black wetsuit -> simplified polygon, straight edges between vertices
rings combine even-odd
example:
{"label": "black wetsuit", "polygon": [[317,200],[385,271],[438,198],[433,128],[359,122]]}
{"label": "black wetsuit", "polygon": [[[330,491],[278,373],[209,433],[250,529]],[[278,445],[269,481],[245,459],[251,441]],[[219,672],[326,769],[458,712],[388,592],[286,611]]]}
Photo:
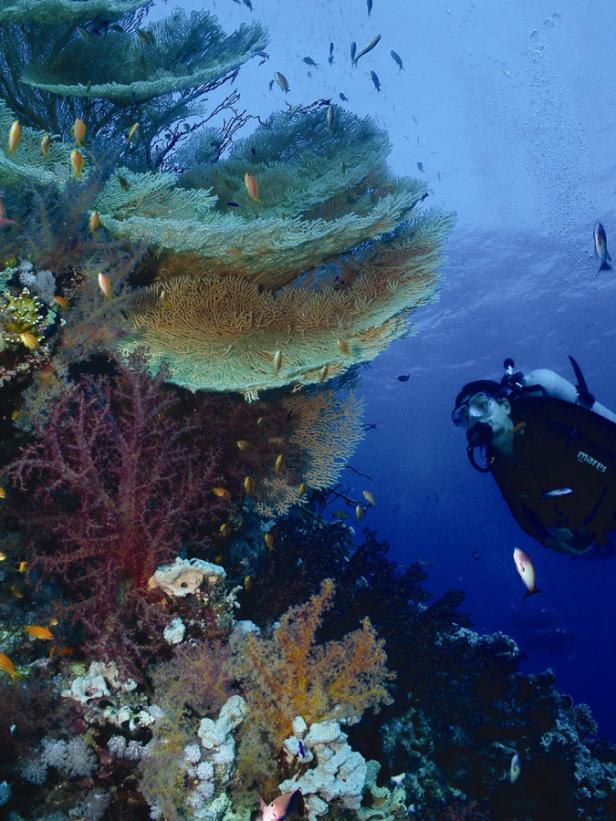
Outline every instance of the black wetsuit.
{"label": "black wetsuit", "polygon": [[608,542],[610,532],[616,532],[616,424],[581,406],[551,398],[521,398],[512,401],[512,420],[516,427],[512,460],[490,449],[491,470],[513,515],[524,530],[547,547],[571,553],[584,552],[595,543],[602,545]]}

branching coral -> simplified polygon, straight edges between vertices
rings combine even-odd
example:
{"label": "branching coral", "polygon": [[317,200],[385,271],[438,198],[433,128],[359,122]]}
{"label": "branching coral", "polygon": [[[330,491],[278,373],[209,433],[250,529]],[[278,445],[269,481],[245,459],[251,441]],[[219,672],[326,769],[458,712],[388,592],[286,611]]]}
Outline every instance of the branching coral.
{"label": "branching coral", "polygon": [[251,712],[251,720],[261,727],[270,740],[273,750],[277,750],[285,737],[290,734],[293,717],[301,715],[309,724],[329,718],[359,718],[367,708],[378,709],[390,701],[386,685],[393,675],[387,670],[384,643],[378,639],[368,619],[364,619],[361,628],[348,634],[340,641],[331,641],[324,645],[315,644],[315,636],[324,612],[332,605],[334,586],[332,580],[324,580],[319,592],[306,603],[290,609],[282,616],[270,639],[250,633],[236,646],[235,668]]}
{"label": "branching coral", "polygon": [[208,489],[219,479],[215,446],[200,451],[191,439],[199,440],[195,426],[171,419],[174,403],[163,390],[164,371],[152,380],[145,373],[143,360],[135,356],[128,367],[120,367],[114,379],[85,377],[60,396],[41,435],[8,470],[12,483],[23,493],[21,515],[30,534],[31,564],[46,577],[59,578],[72,596],[71,613],[85,627],[91,651],[104,658],[147,659],[162,641],[162,629],[169,616],[159,604],[160,593],[148,592],[147,583],[159,564],[174,559],[183,538],[191,538],[194,545],[205,539],[210,515],[221,516],[226,504],[213,498]]}

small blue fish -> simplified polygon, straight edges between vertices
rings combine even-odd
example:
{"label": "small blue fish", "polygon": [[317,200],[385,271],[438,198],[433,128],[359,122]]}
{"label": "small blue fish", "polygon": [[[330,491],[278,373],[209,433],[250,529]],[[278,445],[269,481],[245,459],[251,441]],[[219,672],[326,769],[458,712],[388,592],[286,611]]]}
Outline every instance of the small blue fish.
{"label": "small blue fish", "polygon": [[378,93],[381,89],[380,81],[377,74],[372,70],[370,73],[372,81]]}
{"label": "small blue fish", "polygon": [[555,498],[570,495],[575,491],[570,487],[566,486],[564,487],[556,488],[549,491],[543,493],[543,498]]}
{"label": "small blue fish", "polygon": [[309,56],[307,56],[303,58],[303,62],[312,67],[317,68],[317,63]]}
{"label": "small blue fish", "polygon": [[355,57],[357,48],[357,44],[354,40],[351,44],[350,51],[351,60],[354,65],[355,63]]}
{"label": "small blue fish", "polygon": [[392,58],[398,67],[400,72],[401,71],[405,70],[404,69],[403,61],[398,53],[392,49],[391,51],[390,49],[390,54]]}
{"label": "small blue fish", "polygon": [[348,98],[343,92],[339,93],[339,98],[344,102],[348,102]]}
{"label": "small blue fish", "polygon": [[305,757],[305,749],[302,740],[298,740],[298,748],[301,759]]}

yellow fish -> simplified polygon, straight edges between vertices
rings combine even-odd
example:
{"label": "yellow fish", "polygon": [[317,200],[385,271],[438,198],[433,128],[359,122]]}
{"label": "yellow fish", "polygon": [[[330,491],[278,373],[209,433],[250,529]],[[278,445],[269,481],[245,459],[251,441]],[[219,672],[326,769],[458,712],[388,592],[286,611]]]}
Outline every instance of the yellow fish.
{"label": "yellow fish", "polygon": [[219,531],[222,536],[226,538],[230,536],[232,531],[231,532],[231,528],[229,524],[225,522],[225,523],[221,524]]}
{"label": "yellow fish", "polygon": [[27,567],[28,565],[26,561],[23,560],[18,563],[17,570],[17,572],[21,573],[25,573],[27,571]]}
{"label": "yellow fish", "polygon": [[376,504],[375,497],[373,493],[368,490],[364,490],[363,489],[362,494],[368,503],[373,506]]}
{"label": "yellow fish", "polygon": [[275,461],[275,476],[279,476],[282,470],[284,462],[284,454],[278,454]]}
{"label": "yellow fish", "polygon": [[42,640],[53,640],[54,637],[49,628],[43,626],[37,625],[32,625],[30,626],[26,626],[24,629],[29,635],[37,639]]}
{"label": "yellow fish", "polygon": [[22,131],[21,126],[19,120],[15,120],[10,127],[8,143],[8,154],[13,153],[16,149],[21,139]]}
{"label": "yellow fish", "polygon": [[75,177],[81,176],[85,162],[84,156],[81,152],[76,149],[72,149],[70,156],[70,160],[71,168]]}
{"label": "yellow fish", "polygon": [[128,131],[127,136],[127,142],[130,143],[133,137],[137,131],[139,127],[139,123],[135,122],[130,128]]}
{"label": "yellow fish", "polygon": [[280,350],[277,350],[273,357],[273,368],[275,375],[279,372],[282,362],[282,354]]}
{"label": "yellow fish", "polygon": [[67,310],[69,307],[69,301],[66,297],[59,295],[54,295],[54,301],[58,306],[64,310]]}
{"label": "yellow fish", "polygon": [[52,617],[49,621],[50,626],[57,626],[59,622],[57,618],[56,617]]}
{"label": "yellow fish", "polygon": [[307,485],[303,482],[302,481],[298,487],[298,491],[300,495],[305,495],[307,491]]}
{"label": "yellow fish", "polygon": [[236,441],[236,445],[239,450],[243,452],[249,449],[250,448],[250,444],[247,440],[241,439]]}
{"label": "yellow fish", "polygon": [[0,670],[10,675],[13,680],[18,676],[18,674],[13,663],[6,654],[0,652]]}
{"label": "yellow fish", "polygon": [[6,490],[2,487],[0,487],[0,499],[5,499],[6,497]]}
{"label": "yellow fish", "polygon": [[244,181],[247,192],[250,198],[254,201],[259,201],[259,188],[258,183],[256,178],[252,173],[246,172],[244,176]]}
{"label": "yellow fish", "polygon": [[243,585],[246,590],[250,590],[252,588],[253,582],[252,576],[248,575],[246,576],[245,576],[243,581]]}
{"label": "yellow fish", "polygon": [[40,146],[40,152],[42,156],[47,156],[51,142],[51,138],[49,134],[45,134],[41,139]]}
{"label": "yellow fish", "polygon": [[325,364],[321,369],[319,372],[319,382],[322,383],[327,379],[329,368],[328,364]]}
{"label": "yellow fish", "polygon": [[99,287],[104,296],[105,300],[109,299],[111,295],[112,286],[109,277],[103,273],[99,271],[98,277],[98,281]]}
{"label": "yellow fish", "polygon": [[255,487],[254,485],[254,481],[251,476],[246,476],[243,482],[243,486],[246,494],[251,496],[254,492]]}
{"label": "yellow fish", "polygon": [[212,488],[211,492],[219,498],[224,499],[230,499],[231,495],[229,491],[223,487],[217,486]]}
{"label": "yellow fish", "polygon": [[26,348],[27,347],[30,351],[36,351],[39,347],[39,341],[32,333],[28,332],[24,332],[19,334],[19,338]]}
{"label": "yellow fish", "polygon": [[23,592],[15,585],[11,585],[10,590],[11,594],[17,599],[22,599],[24,596]]}
{"label": "yellow fish", "polygon": [[85,123],[82,119],[78,118],[74,121],[73,130],[73,134],[77,145],[81,145],[85,137],[87,128]]}
{"label": "yellow fish", "polygon": [[355,514],[356,518],[358,521],[364,518],[365,512],[363,507],[359,504],[357,504],[355,508]]}
{"label": "yellow fish", "polygon": [[88,223],[89,229],[92,233],[95,233],[101,225],[101,221],[99,213],[96,211],[92,211],[90,215]]}
{"label": "yellow fish", "polygon": [[272,532],[268,532],[264,534],[263,539],[266,546],[268,550],[272,550],[274,546],[274,538]]}
{"label": "yellow fish", "polygon": [[337,342],[338,347],[342,354],[347,355],[350,353],[349,345],[347,340],[342,339],[338,339]]}

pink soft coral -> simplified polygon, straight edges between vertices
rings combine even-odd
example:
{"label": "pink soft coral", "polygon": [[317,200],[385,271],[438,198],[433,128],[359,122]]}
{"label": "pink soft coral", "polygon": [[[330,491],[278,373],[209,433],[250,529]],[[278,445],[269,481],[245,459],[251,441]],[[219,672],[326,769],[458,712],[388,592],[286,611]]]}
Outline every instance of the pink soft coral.
{"label": "pink soft coral", "polygon": [[192,549],[207,542],[208,522],[224,513],[225,504],[210,494],[211,487],[219,482],[216,445],[205,442],[193,422],[171,418],[179,406],[163,384],[165,373],[149,378],[142,355],[135,355],[127,367],[117,362],[114,377],[84,377],[59,398],[38,441],[28,447],[8,470],[14,486],[22,493],[22,513],[30,534],[31,567],[45,578],[60,579],[70,599],[69,614],[85,628],[89,653],[134,664],[148,660],[162,642],[162,627],[169,619],[159,593],[149,592],[146,584],[158,565],[174,559],[184,541],[189,540]]}

